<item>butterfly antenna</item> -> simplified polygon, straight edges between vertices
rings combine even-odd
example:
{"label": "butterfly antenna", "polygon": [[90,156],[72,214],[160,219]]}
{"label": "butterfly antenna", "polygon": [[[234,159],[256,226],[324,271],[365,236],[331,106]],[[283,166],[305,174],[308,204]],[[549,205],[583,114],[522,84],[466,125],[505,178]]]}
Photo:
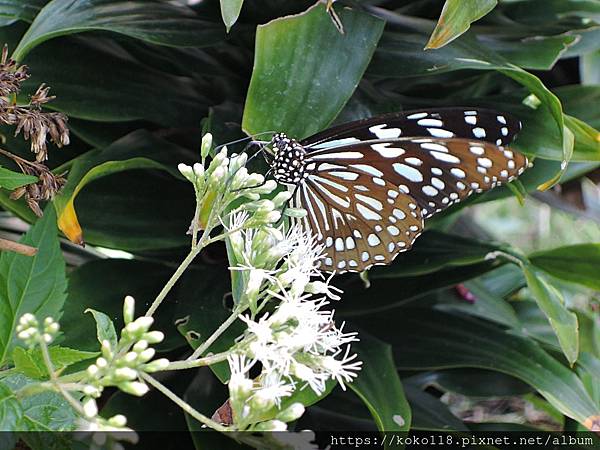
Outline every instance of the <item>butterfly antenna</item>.
{"label": "butterfly antenna", "polygon": [[269,141],[255,141],[254,138],[262,135],[275,133],[275,131],[265,131],[267,132],[262,132],[257,134],[253,136],[249,136],[225,143],[219,145],[214,148],[214,151],[217,151],[226,146],[232,145],[243,142],[248,140],[252,140],[252,143],[259,142],[261,143],[266,142],[271,142]]}

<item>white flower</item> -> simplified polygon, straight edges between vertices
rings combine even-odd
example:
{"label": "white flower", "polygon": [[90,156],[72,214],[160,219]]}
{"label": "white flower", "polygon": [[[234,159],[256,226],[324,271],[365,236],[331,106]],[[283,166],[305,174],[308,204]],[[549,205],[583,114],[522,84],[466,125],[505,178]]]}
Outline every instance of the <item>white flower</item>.
{"label": "white flower", "polygon": [[330,376],[332,378],[338,381],[343,390],[345,390],[345,382],[348,383],[352,381],[358,374],[357,373],[360,369],[362,365],[362,361],[355,361],[357,354],[350,355],[350,346],[347,346],[344,355],[340,360],[335,358],[342,352],[341,348],[335,355],[323,357],[320,363],[322,367]]}

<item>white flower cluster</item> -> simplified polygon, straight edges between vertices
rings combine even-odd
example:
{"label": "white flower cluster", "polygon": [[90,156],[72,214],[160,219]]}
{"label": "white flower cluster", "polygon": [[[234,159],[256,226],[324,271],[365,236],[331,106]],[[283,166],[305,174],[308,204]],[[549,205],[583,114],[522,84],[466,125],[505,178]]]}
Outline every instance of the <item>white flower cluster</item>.
{"label": "white flower cluster", "polygon": [[147,385],[139,379],[141,372],[150,373],[163,370],[169,365],[169,361],[163,358],[152,361],[156,352],[150,345],[160,343],[164,338],[164,334],[159,331],[148,331],[154,319],[145,315],[134,320],[134,310],[135,300],[130,296],[126,296],[124,303],[123,313],[125,325],[121,332],[121,337],[115,346],[107,340],[103,341],[101,347],[102,356],[98,357],[96,362],[88,367],[83,392],[87,397],[82,404],[88,418],[94,418],[97,414],[96,398],[100,397],[105,387],[114,386],[127,393],[138,396],[146,394],[149,389]]}
{"label": "white flower cluster", "polygon": [[[324,247],[317,245],[312,235],[295,226],[285,236],[281,229],[266,226],[256,230],[243,230],[230,236],[231,250],[241,264],[232,268],[243,276],[245,289],[243,301],[247,301],[252,316],[239,316],[248,327],[236,344],[236,351],[228,358],[231,374],[229,384],[230,400],[236,426],[241,430],[260,422],[260,426],[252,426],[256,430],[264,428],[286,429],[285,423],[298,418],[304,410],[301,404],[293,404],[280,411],[281,400],[292,395],[294,391],[309,386],[318,396],[325,392],[327,380],[336,380],[343,387],[355,377],[362,364],[350,350],[350,343],[357,340],[356,333],[345,333],[342,326],[337,328],[333,319],[334,311],[324,309],[329,303],[328,298],[339,299],[329,281],[310,281],[322,276],[318,269]],[[261,371],[257,377],[251,378],[249,371],[260,363]],[[271,420],[265,421],[265,411],[274,410]],[[325,294],[318,299],[313,294]],[[276,301],[278,306],[269,308]],[[232,224],[238,219],[231,217]]]}
{"label": "white flower cluster", "polygon": [[60,328],[58,323],[51,317],[46,317],[43,322],[43,328],[40,328],[40,324],[34,315],[30,313],[27,313],[22,315],[16,328],[18,338],[22,340],[29,346],[34,346],[42,340],[46,344],[50,344],[58,333]]}
{"label": "white flower cluster", "polygon": [[[204,163],[196,163],[192,166],[179,163],[178,168],[182,175],[194,185],[199,212],[198,219],[199,229],[207,229],[230,208],[233,202],[243,197],[251,200],[243,204],[243,209],[251,213],[244,216],[246,220],[239,225],[250,227],[266,223],[273,223],[279,221],[281,214],[277,209],[277,204],[269,200],[260,200],[261,195],[273,192],[277,187],[277,183],[273,180],[265,180],[263,175],[256,173],[250,174],[245,166],[247,159],[247,153],[227,156],[227,147],[223,147],[214,157],[206,169]],[[208,132],[202,139],[202,159],[204,160],[212,144],[212,137]]]}

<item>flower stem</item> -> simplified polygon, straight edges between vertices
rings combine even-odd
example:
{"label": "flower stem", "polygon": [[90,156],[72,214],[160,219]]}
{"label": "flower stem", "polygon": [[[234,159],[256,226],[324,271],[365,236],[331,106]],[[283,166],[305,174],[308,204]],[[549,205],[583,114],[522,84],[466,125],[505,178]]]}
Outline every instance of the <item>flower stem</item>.
{"label": "flower stem", "polygon": [[210,419],[196,410],[161,383],[154,378],[143,372],[139,374],[142,379],[162,393],[176,404],[184,411],[198,421],[217,431],[229,431],[228,428]]}
{"label": "flower stem", "polygon": [[230,351],[224,352],[198,359],[187,359],[189,360],[171,362],[164,370],[167,371],[174,370],[178,370],[208,366],[220,362],[225,361],[230,353]]}
{"label": "flower stem", "polygon": [[222,335],[235,321],[244,308],[236,307],[233,311],[231,315],[218,327],[212,335],[197,348],[187,360],[192,360],[198,358]]}

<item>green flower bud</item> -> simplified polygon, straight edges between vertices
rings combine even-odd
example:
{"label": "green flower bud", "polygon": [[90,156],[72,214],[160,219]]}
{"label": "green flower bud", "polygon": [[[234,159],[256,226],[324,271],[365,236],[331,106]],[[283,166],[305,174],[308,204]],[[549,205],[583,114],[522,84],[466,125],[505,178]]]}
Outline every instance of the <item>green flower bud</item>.
{"label": "green flower bud", "polygon": [[126,381],[121,383],[116,386],[124,392],[137,396],[142,396],[146,394],[149,390],[148,386],[144,383],[137,381]]}
{"label": "green flower bud", "polygon": [[298,402],[291,405],[287,408],[277,414],[276,418],[284,422],[291,422],[298,419],[303,415],[305,411],[305,406],[301,403]]}
{"label": "green flower bud", "polygon": [[205,159],[208,155],[210,151],[211,147],[212,149],[213,138],[211,133],[207,133],[202,137],[201,148],[201,155],[202,159]]}
{"label": "green flower bud", "polygon": [[131,296],[126,296],[124,300],[123,309],[123,315],[125,326],[134,320],[135,308],[135,299]]}

